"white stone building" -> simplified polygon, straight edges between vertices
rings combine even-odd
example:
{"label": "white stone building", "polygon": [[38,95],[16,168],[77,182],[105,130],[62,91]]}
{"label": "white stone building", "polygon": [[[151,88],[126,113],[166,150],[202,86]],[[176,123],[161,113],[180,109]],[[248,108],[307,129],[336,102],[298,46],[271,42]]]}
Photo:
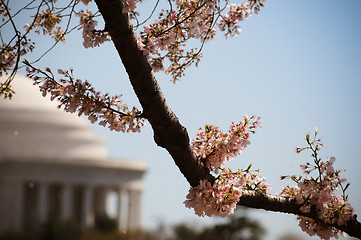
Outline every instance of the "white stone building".
{"label": "white stone building", "polygon": [[[29,228],[46,220],[49,216],[56,217],[62,220],[72,219],[85,227],[92,227],[96,215],[107,214],[107,209],[115,209],[119,230],[139,229],[141,222],[141,198],[143,187],[143,182],[142,178],[146,169],[143,162],[120,159],[107,159],[105,144],[103,140],[93,137],[89,126],[87,122],[75,114],[71,114],[57,109],[57,104],[42,96],[37,87],[33,86],[30,80],[18,76],[12,84],[16,93],[12,100],[0,98],[0,232],[7,230],[21,230]],[[108,201],[111,193],[113,201]],[[117,206],[106,206],[111,203]]]}

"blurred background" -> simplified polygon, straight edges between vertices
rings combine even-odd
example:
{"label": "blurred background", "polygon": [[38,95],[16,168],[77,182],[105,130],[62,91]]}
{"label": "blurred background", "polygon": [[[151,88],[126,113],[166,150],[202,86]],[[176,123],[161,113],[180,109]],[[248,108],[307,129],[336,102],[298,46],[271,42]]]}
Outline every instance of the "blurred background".
{"label": "blurred background", "polygon": [[[280,182],[280,175],[300,174],[299,165],[311,160],[308,153],[296,154],[295,148],[305,146],[304,135],[313,132],[316,125],[321,129],[319,134],[325,145],[321,152],[321,158],[336,156],[335,168],[347,170],[344,175],[352,185],[348,188],[349,201],[357,213],[361,211],[360,173],[361,97],[361,17],[359,13],[361,2],[357,0],[343,2],[332,0],[308,1],[268,1],[260,13],[241,23],[242,31],[239,36],[226,40],[221,33],[204,47],[204,56],[198,68],[189,68],[183,80],[174,84],[170,81],[170,77],[162,73],[155,74],[169,105],[189,132],[191,138],[195,136],[198,127],[206,124],[214,124],[226,131],[231,121],[239,121],[244,114],[261,116],[263,126],[251,139],[251,144],[241,156],[228,164],[232,169],[245,168],[251,163],[255,169],[259,169],[272,187],[271,194],[279,193],[284,185],[293,183],[285,180]],[[142,229],[160,234],[165,238],[189,231],[192,236],[203,233],[205,228],[213,228],[217,225],[229,223],[229,219],[197,217],[191,209],[185,208],[183,202],[190,187],[166,151],[156,146],[152,137],[152,131],[149,124],[138,134],[126,134],[111,132],[98,125],[91,125],[95,136],[106,140],[109,158],[138,159],[145,162],[147,169],[144,180],[141,220]],[[83,49],[80,32],[68,36],[66,44],[61,44],[55,48],[39,62],[38,67],[49,67],[54,70],[74,68],[75,77],[91,82],[97,90],[114,94],[122,94],[126,104],[140,107],[112,43],[93,49]],[[318,239],[302,232],[298,226],[296,216],[249,209],[237,213],[242,217],[246,216],[247,221],[256,221],[265,231],[258,230],[260,238],[273,240],[290,239]],[[139,11],[151,12],[154,2],[146,0]],[[41,40],[38,45],[45,49],[51,40],[35,36],[33,40]],[[250,229],[245,236],[251,236]],[[161,2],[160,7],[168,5]]]}

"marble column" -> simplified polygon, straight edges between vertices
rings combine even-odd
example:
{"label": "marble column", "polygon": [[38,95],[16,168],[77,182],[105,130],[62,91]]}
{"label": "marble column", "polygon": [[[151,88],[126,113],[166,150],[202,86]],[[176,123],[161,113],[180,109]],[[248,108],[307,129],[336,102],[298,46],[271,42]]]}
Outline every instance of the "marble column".
{"label": "marble column", "polygon": [[48,208],[48,202],[49,198],[48,197],[48,193],[49,187],[47,183],[41,183],[37,186],[39,186],[38,205],[39,213],[39,218],[40,222],[43,222],[47,220]]}
{"label": "marble column", "polygon": [[139,191],[135,190],[129,190],[128,194],[129,196],[129,204],[128,229],[134,230],[139,228],[140,226],[140,195]]}
{"label": "marble column", "polygon": [[110,191],[110,187],[108,186],[103,186],[105,187],[100,187],[98,193],[97,199],[96,214],[103,215],[107,215],[106,208],[106,203],[107,197]]}
{"label": "marble column", "polygon": [[73,217],[73,189],[71,185],[69,184],[64,184],[62,188],[63,188],[61,194],[61,219],[63,220],[67,220]]}
{"label": "marble column", "polygon": [[85,227],[90,227],[94,225],[94,219],[93,202],[94,193],[93,195],[94,190],[92,186],[88,185],[87,185],[84,187],[83,198],[82,224]]}
{"label": "marble column", "polygon": [[126,208],[128,200],[127,199],[127,192],[124,188],[120,187],[118,190],[118,200],[117,213],[118,229],[121,231],[126,231],[128,227],[128,223],[127,219],[128,217],[128,213]]}
{"label": "marble column", "polygon": [[135,228],[138,229],[141,227],[141,197],[142,195],[140,191],[137,190],[133,192],[135,200],[134,198],[134,200],[136,204],[135,215]]}
{"label": "marble column", "polygon": [[14,230],[18,231],[22,230],[23,226],[24,208],[24,196],[25,184],[22,182],[14,182],[12,185],[13,198],[14,210],[11,217],[12,217],[13,223],[12,225]]}

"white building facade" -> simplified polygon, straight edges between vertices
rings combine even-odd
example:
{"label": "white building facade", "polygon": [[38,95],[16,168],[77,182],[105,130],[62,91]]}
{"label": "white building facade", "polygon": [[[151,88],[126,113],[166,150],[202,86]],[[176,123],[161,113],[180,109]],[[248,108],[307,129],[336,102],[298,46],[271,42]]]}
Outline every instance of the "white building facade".
{"label": "white building facade", "polygon": [[[14,80],[14,89],[16,93],[12,100],[0,99],[0,231],[29,229],[51,217],[61,220],[72,220],[85,228],[93,226],[96,216],[108,215],[107,208],[115,209],[113,216],[117,221],[119,230],[134,230],[141,227],[141,202],[143,187],[143,178],[146,168],[143,162],[117,159],[107,159],[104,141],[93,137],[86,121],[75,115],[57,109],[57,104],[41,96],[40,92],[29,80],[20,77]],[[110,193],[114,197],[113,201],[108,201]],[[115,206],[108,206],[110,202]]]}

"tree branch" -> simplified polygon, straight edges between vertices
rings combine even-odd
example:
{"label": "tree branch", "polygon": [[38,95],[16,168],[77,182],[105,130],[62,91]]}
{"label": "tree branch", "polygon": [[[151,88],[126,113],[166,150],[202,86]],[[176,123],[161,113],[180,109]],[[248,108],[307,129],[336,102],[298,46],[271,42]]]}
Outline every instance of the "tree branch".
{"label": "tree branch", "polygon": [[[195,155],[191,149],[189,143],[189,137],[185,127],[181,125],[176,115],[172,112],[167,103],[155,78],[151,68],[146,58],[138,48],[136,40],[136,36],[127,14],[122,12],[123,6],[121,0],[95,0],[100,12],[102,15],[106,24],[106,28],[109,33],[128,74],[134,90],[143,108],[144,115],[150,123],[154,132],[154,139],[158,146],[165,148],[170,154],[180,170],[192,187],[199,185],[199,180],[206,179],[214,183],[214,178],[209,171]],[[300,212],[300,207],[294,199],[282,197],[273,196],[257,191],[244,191],[241,199],[238,204],[248,207],[305,216],[318,220],[317,213],[313,212],[307,214]],[[361,239],[361,225],[354,217],[342,226],[333,226],[351,235]]]}
{"label": "tree branch", "polygon": [[189,183],[193,186],[197,186],[200,179],[207,179],[212,181],[213,179],[208,170],[195,155],[191,149],[189,143],[189,137],[185,127],[181,125],[176,115],[172,112],[167,103],[155,78],[147,59],[139,49],[136,40],[136,36],[127,14],[122,13],[123,6],[121,0],[95,0],[106,24],[106,28],[109,33],[123,63],[127,72],[134,90],[143,108],[143,113],[150,123],[154,132],[154,139],[158,146],[165,148],[170,154],[181,171]]}
{"label": "tree branch", "polygon": [[[269,211],[285,213],[297,215],[306,217],[311,218],[317,221],[325,223],[319,218],[315,208],[311,208],[311,213],[305,213],[300,210],[303,204],[297,204],[296,198],[291,198],[279,196],[275,196],[265,193],[261,191],[249,190],[244,190],[240,199],[238,205],[252,208],[261,209]],[[340,226],[334,223],[332,226],[346,233],[350,236],[355,237],[361,239],[361,223],[356,219],[357,215],[354,215],[343,225]]]}

